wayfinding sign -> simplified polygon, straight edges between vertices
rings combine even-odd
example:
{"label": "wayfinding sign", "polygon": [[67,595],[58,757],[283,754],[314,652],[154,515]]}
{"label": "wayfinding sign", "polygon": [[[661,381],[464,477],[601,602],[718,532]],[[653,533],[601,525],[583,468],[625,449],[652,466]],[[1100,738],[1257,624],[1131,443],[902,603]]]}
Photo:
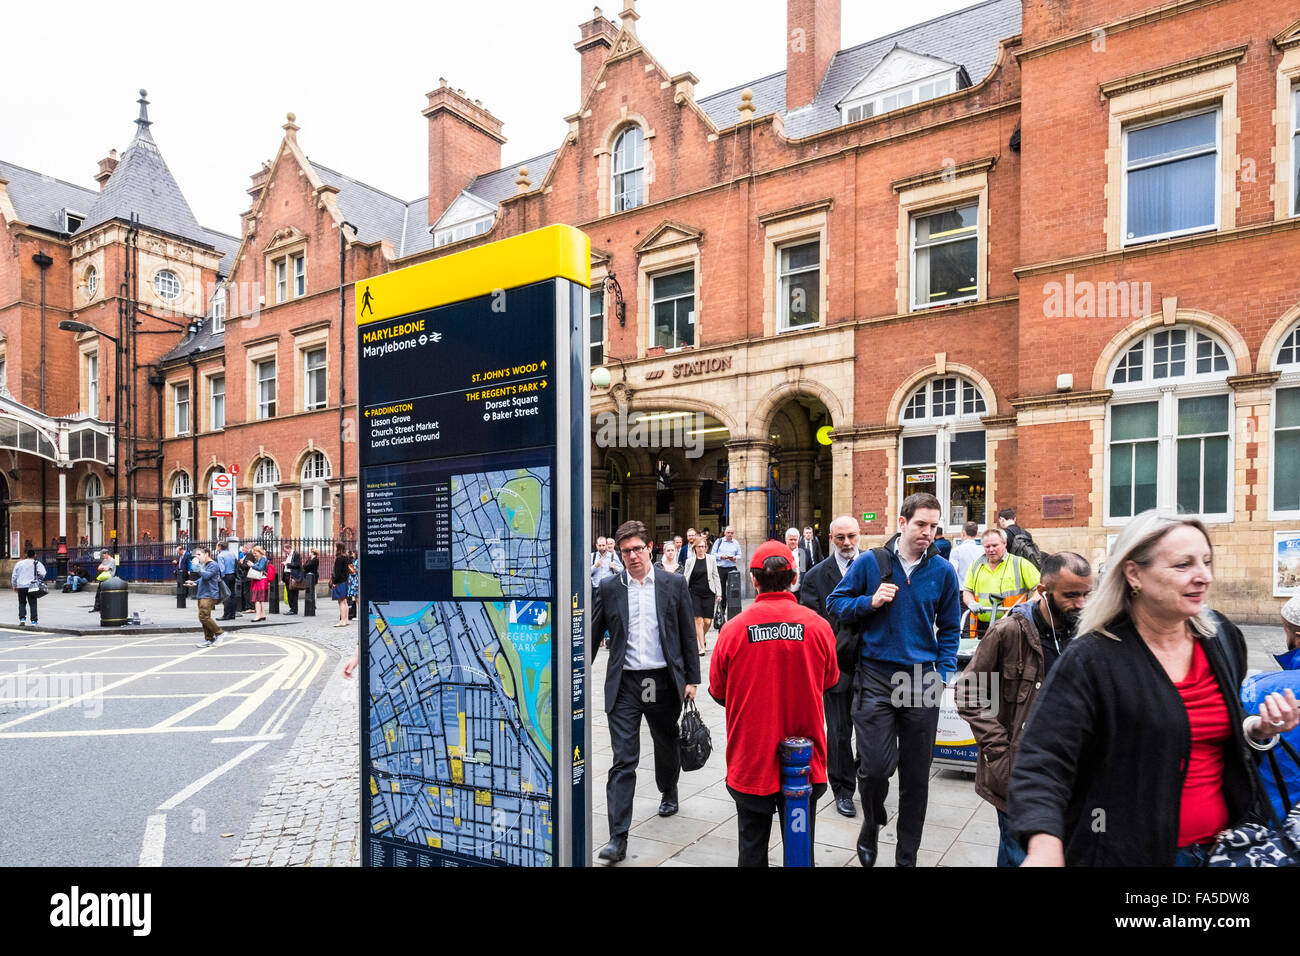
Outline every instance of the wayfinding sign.
{"label": "wayfinding sign", "polygon": [[590,857],[585,619],[590,583],[585,568],[590,512],[586,459],[589,401],[586,385],[590,244],[583,232],[555,226],[357,283],[361,536],[360,599],[365,610],[362,663],[363,862],[373,866],[505,865],[550,867],[588,864]]}
{"label": "wayfinding sign", "polygon": [[236,489],[235,475],[229,473],[217,473],[212,476],[210,495],[210,514],[214,517],[233,517]]}

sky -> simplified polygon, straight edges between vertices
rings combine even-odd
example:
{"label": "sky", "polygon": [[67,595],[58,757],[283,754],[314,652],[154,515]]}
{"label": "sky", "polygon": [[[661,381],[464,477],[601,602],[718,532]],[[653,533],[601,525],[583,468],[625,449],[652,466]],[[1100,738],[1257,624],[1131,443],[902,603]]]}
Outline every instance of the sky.
{"label": "sky", "polygon": [[[99,161],[112,148],[123,151],[134,134],[140,88],[147,88],[153,136],[200,223],[237,236],[240,214],[249,207],[249,176],[278,149],[286,112],[295,112],[300,145],[311,159],[408,201],[427,195],[427,121],[420,113],[442,76],[504,121],[503,167],[559,147],[567,126],[562,119],[580,106],[578,24],[592,18],[592,3],[581,0],[481,0],[477,3],[413,2],[298,4],[275,0],[196,5],[146,0],[115,9],[79,2],[11,5],[5,12],[6,63],[11,81],[0,100],[0,159],[92,189]],[[786,0],[637,0],[639,39],[670,73],[694,72],[700,98],[785,69]],[[841,47],[846,48],[972,4],[972,0],[912,0],[908,3],[844,0]],[[624,0],[606,0],[603,13],[616,22]]]}

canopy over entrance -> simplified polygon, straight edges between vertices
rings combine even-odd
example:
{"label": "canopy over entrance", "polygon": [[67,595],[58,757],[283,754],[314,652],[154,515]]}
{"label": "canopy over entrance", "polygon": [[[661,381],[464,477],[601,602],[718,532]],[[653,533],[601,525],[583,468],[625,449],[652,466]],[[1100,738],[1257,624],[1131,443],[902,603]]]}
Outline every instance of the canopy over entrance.
{"label": "canopy over entrance", "polygon": [[82,461],[93,461],[105,465],[113,465],[113,425],[95,419],[87,415],[53,418],[18,402],[4,389],[0,394],[0,449],[36,455],[64,468]]}

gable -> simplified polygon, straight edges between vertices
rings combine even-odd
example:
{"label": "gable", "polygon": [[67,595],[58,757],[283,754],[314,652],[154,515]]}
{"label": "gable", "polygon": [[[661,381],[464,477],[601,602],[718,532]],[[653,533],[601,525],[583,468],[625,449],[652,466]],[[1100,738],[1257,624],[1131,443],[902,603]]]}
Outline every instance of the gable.
{"label": "gable", "polygon": [[665,249],[680,245],[699,242],[702,235],[701,230],[670,220],[665,220],[651,231],[641,242],[634,247],[634,252],[639,255],[646,252]]}
{"label": "gable", "polygon": [[452,203],[434,225],[434,230],[463,223],[489,215],[495,215],[497,209],[495,205],[464,191]]}
{"label": "gable", "polygon": [[896,46],[872,69],[844,95],[838,105],[874,96],[893,89],[915,83],[925,79],[960,70],[960,64],[921,54]]}

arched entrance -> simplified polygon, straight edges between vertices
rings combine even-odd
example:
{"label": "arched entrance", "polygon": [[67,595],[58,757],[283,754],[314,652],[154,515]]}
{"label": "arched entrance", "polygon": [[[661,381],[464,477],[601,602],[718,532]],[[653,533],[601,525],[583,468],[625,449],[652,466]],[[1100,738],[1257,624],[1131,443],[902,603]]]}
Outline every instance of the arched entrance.
{"label": "arched entrance", "polygon": [[782,539],[787,529],[811,527],[821,541],[825,552],[827,527],[832,519],[833,465],[831,432],[833,425],[830,412],[819,398],[803,394],[794,396],[777,406],[769,420],[767,437],[771,445],[768,496],[768,533],[772,538]]}

